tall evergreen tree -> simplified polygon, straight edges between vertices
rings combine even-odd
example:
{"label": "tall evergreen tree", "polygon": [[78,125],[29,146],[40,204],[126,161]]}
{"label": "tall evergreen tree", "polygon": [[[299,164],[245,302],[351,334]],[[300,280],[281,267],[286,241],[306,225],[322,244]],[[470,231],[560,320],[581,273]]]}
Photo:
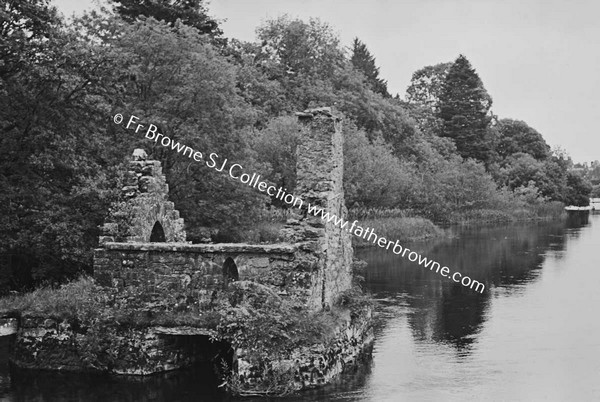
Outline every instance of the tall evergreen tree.
{"label": "tall evergreen tree", "polygon": [[449,70],[443,85],[439,100],[438,116],[442,122],[441,136],[453,139],[460,155],[465,158],[473,158],[485,162],[489,161],[491,149],[491,144],[489,126],[492,118],[489,112],[492,103],[492,99],[485,89],[481,80],[465,56],[460,55]]}
{"label": "tall evergreen tree", "polygon": [[220,36],[222,32],[219,27],[217,21],[208,16],[208,12],[202,0],[112,0],[115,4],[114,9],[125,21],[132,22],[140,16],[153,17],[158,20],[163,20],[171,25],[179,18],[184,24],[195,28],[201,33],[208,34],[212,36]]}
{"label": "tall evergreen tree", "polygon": [[363,73],[366,77],[368,82],[371,86],[373,91],[386,97],[390,97],[387,88],[387,82],[379,77],[379,69],[375,63],[375,58],[371,54],[364,43],[357,38],[354,38],[351,62],[355,69]]}

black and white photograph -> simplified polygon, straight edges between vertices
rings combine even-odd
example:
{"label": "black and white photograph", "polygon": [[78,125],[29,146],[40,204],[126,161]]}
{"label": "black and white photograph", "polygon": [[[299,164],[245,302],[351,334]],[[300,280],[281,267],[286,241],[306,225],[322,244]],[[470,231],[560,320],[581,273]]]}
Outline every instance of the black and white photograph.
{"label": "black and white photograph", "polygon": [[600,401],[600,45],[600,2],[591,0],[0,0],[0,402],[293,402]]}

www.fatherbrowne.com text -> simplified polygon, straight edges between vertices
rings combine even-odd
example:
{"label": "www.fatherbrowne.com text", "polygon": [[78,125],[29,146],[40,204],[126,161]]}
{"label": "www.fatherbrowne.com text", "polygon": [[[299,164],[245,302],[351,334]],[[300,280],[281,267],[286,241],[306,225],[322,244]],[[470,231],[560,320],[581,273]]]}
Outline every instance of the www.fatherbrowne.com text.
{"label": "www.fatherbrowne.com text", "polygon": [[[350,222],[313,205],[290,193],[285,189],[276,187],[266,182],[261,180],[261,176],[255,173],[250,174],[245,172],[243,166],[237,163],[232,163],[227,159],[222,160],[217,153],[209,153],[206,158],[202,152],[178,142],[163,134],[158,132],[158,127],[153,124],[145,125],[139,123],[139,117],[131,115],[125,129],[134,129],[137,134],[141,129],[147,139],[177,152],[197,162],[204,162],[206,166],[220,172],[226,171],[230,177],[282,201],[289,205],[300,209],[305,207],[309,213],[329,223],[332,222],[339,227],[380,247],[392,252],[433,271],[451,279],[455,282],[481,293],[485,290],[485,285],[458,272],[451,272],[450,268],[443,266],[436,261],[427,258],[414,251],[404,247],[396,240],[388,240],[376,234],[372,228],[364,228],[358,224],[357,220]],[[123,120],[123,115],[117,113],[112,120],[117,124],[121,124]]]}

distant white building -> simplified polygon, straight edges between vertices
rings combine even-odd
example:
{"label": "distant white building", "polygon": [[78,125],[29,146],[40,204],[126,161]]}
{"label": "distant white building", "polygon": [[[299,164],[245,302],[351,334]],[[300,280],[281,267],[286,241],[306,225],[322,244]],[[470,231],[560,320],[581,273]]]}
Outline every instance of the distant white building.
{"label": "distant white building", "polygon": [[600,211],[600,198],[590,198],[590,206],[592,210]]}

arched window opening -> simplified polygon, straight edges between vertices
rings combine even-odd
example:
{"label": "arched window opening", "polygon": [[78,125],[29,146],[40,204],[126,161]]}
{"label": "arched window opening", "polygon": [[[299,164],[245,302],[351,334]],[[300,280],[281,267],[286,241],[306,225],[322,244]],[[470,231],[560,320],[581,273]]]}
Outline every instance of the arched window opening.
{"label": "arched window opening", "polygon": [[223,265],[223,275],[226,281],[235,281],[239,280],[239,275],[237,267],[234,261],[231,257],[228,257],[225,261]]}
{"label": "arched window opening", "polygon": [[151,230],[150,242],[166,242],[166,238],[165,235],[164,230],[161,224],[157,221],[153,227],[152,232]]}

